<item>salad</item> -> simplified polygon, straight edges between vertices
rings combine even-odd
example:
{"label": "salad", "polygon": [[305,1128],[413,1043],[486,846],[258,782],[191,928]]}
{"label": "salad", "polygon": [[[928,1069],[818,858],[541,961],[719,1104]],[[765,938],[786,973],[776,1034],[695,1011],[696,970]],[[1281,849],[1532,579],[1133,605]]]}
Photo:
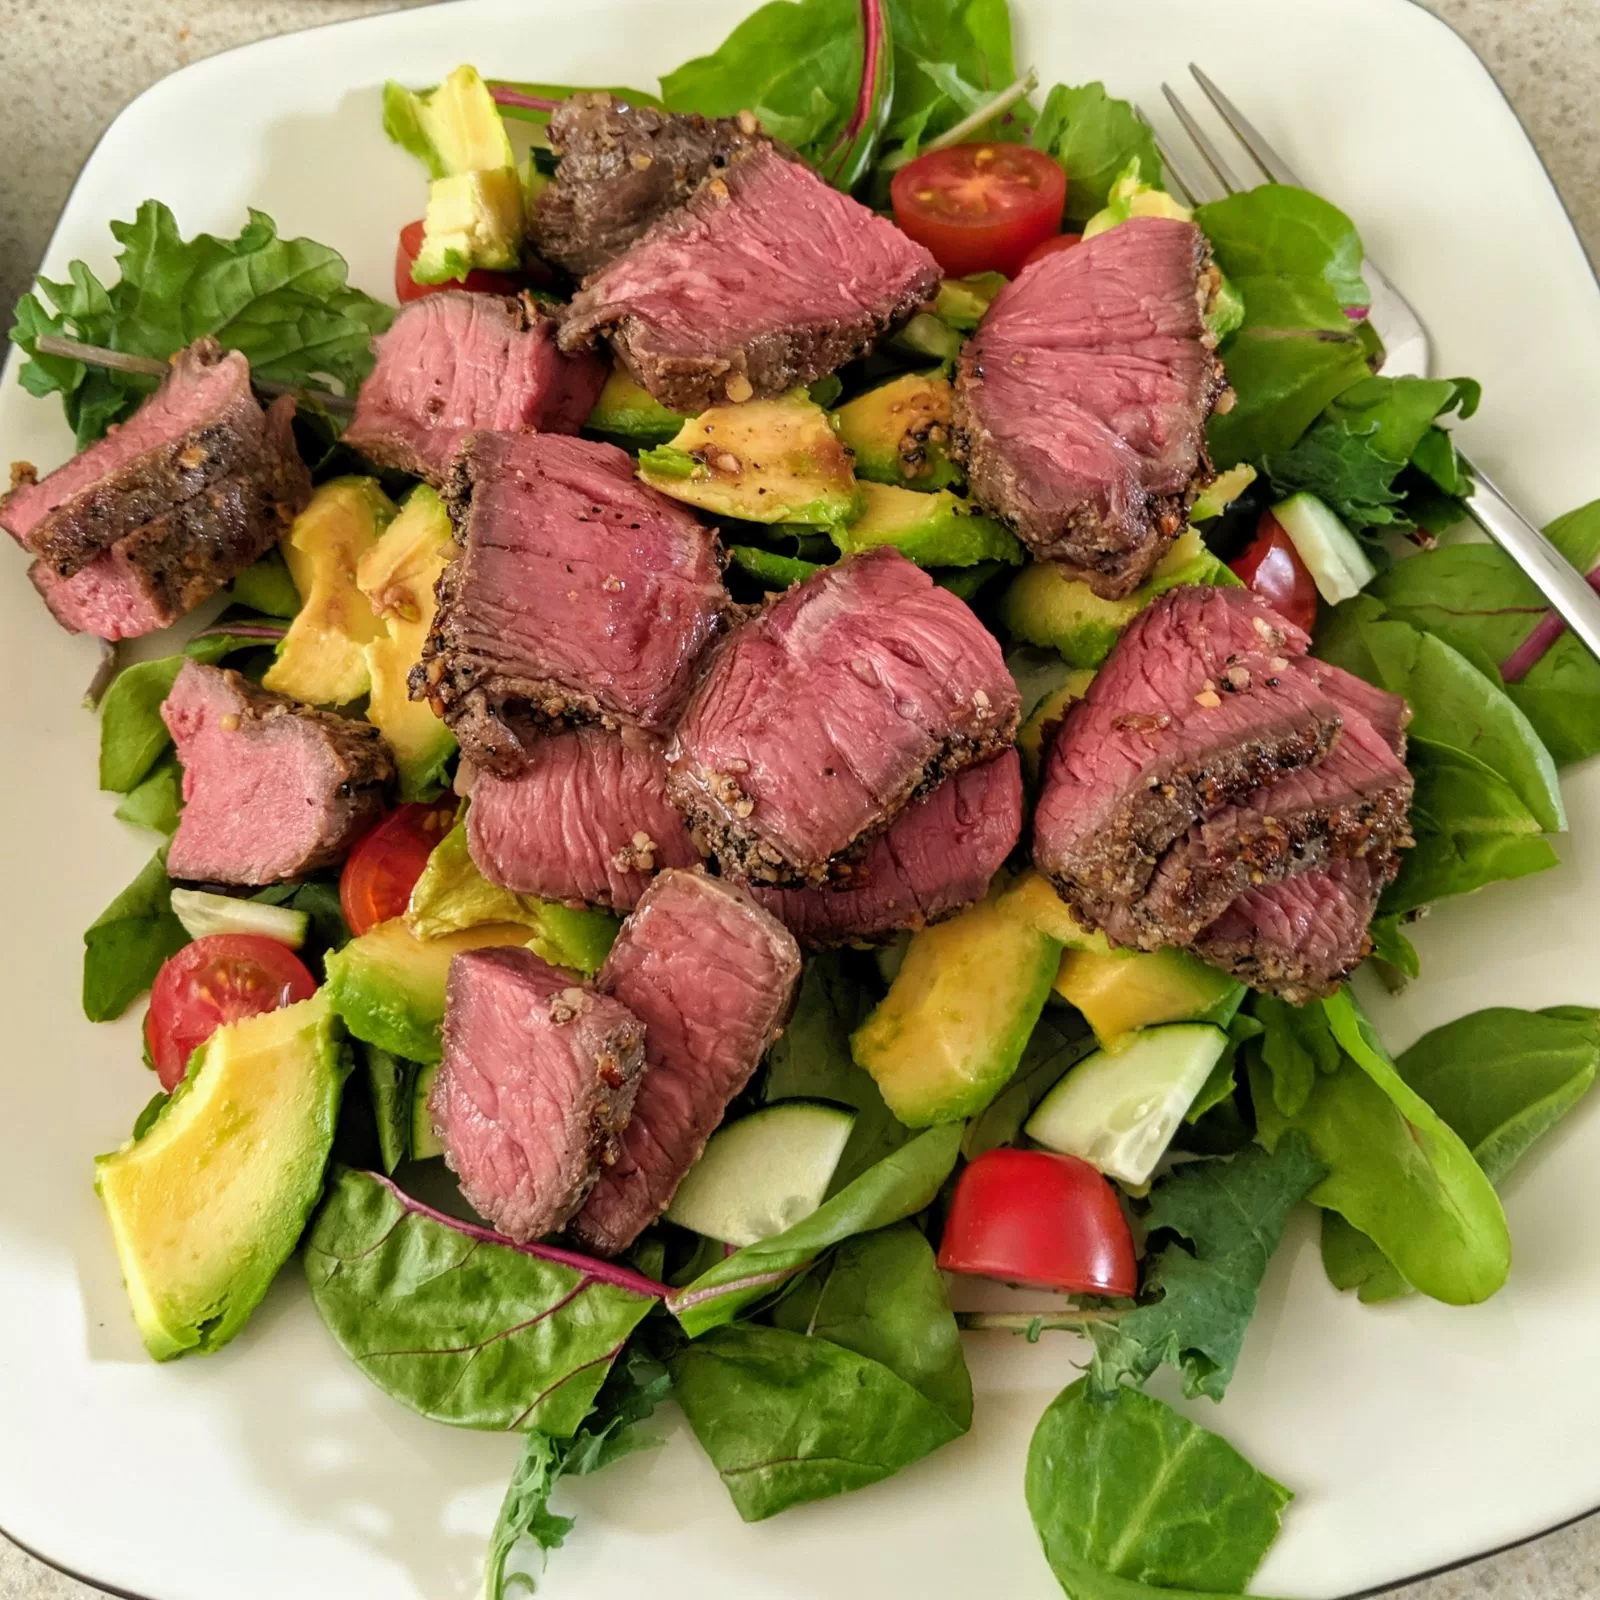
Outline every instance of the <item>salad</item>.
{"label": "salad", "polygon": [[[773,0],[655,90],[503,82],[468,64],[384,93],[384,129],[415,160],[419,218],[396,239],[394,307],[349,285],[341,256],[252,212],[236,238],[185,237],[159,199],[114,223],[121,278],[43,281],[16,308],[24,387],[62,403],[80,453],[49,475],[21,462],[0,510],[54,619],[105,644],[95,683],[101,786],[156,843],[150,863],[84,934],[83,1012],[105,1022],[138,1004],[157,1094],[94,1174],[143,1344],[165,1362],[226,1345],[295,1256],[331,1338],[392,1399],[437,1422],[523,1436],[484,1566],[489,1597],[524,1589],[573,1530],[558,1485],[651,1444],[651,1414],[676,1403],[746,1521],[873,1485],[968,1432],[976,1403],[962,1336],[1082,1337],[1085,1368],[1038,1419],[1022,1488],[1046,1562],[1073,1600],[1243,1593],[1292,1510],[1292,1495],[1227,1443],[1146,1389],[1167,1368],[1189,1397],[1224,1402],[1272,1255],[1295,1208],[1317,1209],[1326,1276],[1362,1300],[1485,1301],[1513,1268],[1499,1186],[1600,1073],[1600,1008],[1474,1011],[1390,1055],[1357,990],[1427,981],[1406,929],[1444,901],[1558,865],[1562,768],[1600,751],[1600,669],[1499,549],[1460,537],[1470,478],[1449,430],[1480,403],[1476,382],[1386,377],[1351,221],[1316,194],[1272,184],[1191,211],[1167,192],[1152,131],[1102,84],[1044,86],[1015,59],[1004,3],[953,10],[936,0]],[[1581,571],[1600,561],[1599,501],[1546,530]],[[965,1310],[971,1279],[1013,1286],[1003,1309]],[[171,631],[169,650],[129,663],[121,641]]]}

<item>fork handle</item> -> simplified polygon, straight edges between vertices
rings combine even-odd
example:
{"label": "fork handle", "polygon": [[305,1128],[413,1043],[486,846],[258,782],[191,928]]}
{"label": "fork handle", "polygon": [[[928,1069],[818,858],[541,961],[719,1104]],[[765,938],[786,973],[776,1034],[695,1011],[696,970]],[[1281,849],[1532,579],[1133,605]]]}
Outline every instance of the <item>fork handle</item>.
{"label": "fork handle", "polygon": [[1594,655],[1600,658],[1600,596],[1584,577],[1538,529],[1529,522],[1481,469],[1467,463],[1477,486],[1465,502],[1468,513],[1534,583],[1565,622]]}

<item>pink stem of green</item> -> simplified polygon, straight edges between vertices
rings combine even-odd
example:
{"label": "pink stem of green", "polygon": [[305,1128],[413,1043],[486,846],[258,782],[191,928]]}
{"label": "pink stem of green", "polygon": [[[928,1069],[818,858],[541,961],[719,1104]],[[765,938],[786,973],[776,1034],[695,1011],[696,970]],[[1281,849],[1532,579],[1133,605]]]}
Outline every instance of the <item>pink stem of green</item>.
{"label": "pink stem of green", "polygon": [[856,102],[851,118],[831,146],[829,154],[849,145],[868,124],[872,116],[885,33],[883,0],[862,0],[863,59],[860,85]]}
{"label": "pink stem of green", "polygon": [[[1502,679],[1507,684],[1521,683],[1566,630],[1567,624],[1556,612],[1550,611],[1545,616],[1516,650],[1506,659],[1501,668]],[[1586,574],[1586,580],[1593,589],[1600,591],[1600,566]]]}
{"label": "pink stem of green", "polygon": [[562,102],[548,98],[532,96],[503,84],[490,84],[491,95],[497,105],[548,113],[555,111]]}

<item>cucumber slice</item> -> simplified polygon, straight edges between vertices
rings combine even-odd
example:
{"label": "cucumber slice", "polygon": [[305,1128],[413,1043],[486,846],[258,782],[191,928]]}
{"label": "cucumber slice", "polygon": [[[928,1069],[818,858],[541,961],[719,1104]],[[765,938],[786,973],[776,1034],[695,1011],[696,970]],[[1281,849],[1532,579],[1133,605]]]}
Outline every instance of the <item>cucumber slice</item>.
{"label": "cucumber slice", "polygon": [[1227,1034],[1210,1024],[1175,1024],[1143,1030],[1116,1053],[1101,1050],[1085,1058],[1044,1098],[1024,1128],[1028,1136],[1048,1149],[1081,1157],[1106,1174],[1134,1187],[1144,1185],[1227,1045]]}
{"label": "cucumber slice", "polygon": [[305,942],[309,921],[308,913],[285,907],[268,905],[205,891],[175,888],[171,892],[171,910],[192,939],[221,934],[248,934],[266,937],[298,950]]}
{"label": "cucumber slice", "polygon": [[1272,507],[1272,513],[1289,537],[1314,580],[1321,598],[1331,605],[1353,598],[1376,576],[1376,568],[1356,538],[1328,506],[1308,492],[1301,492]]}
{"label": "cucumber slice", "polygon": [[796,1225],[820,1206],[853,1128],[856,1112],[827,1103],[788,1100],[756,1112],[719,1130],[680,1184],[665,1214],[669,1221],[733,1246],[750,1245]]}
{"label": "cucumber slice", "polygon": [[428,1107],[428,1102],[439,1067],[439,1063],[420,1065],[415,1077],[412,1098],[412,1119],[409,1157],[415,1162],[443,1155],[443,1146],[436,1134]]}

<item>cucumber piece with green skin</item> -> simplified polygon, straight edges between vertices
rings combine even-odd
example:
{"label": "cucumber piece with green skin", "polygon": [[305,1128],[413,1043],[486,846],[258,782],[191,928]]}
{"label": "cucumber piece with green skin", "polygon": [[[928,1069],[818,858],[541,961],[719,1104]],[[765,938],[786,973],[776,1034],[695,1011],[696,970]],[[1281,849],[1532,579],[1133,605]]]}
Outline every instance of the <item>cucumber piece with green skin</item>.
{"label": "cucumber piece with green skin", "polygon": [[308,914],[288,907],[274,906],[205,891],[175,888],[171,892],[171,910],[193,940],[220,934],[242,934],[266,937],[295,950],[305,943],[309,920]]}
{"label": "cucumber piece with green skin", "polygon": [[1209,1024],[1176,1024],[1146,1029],[1115,1054],[1102,1050],[1082,1060],[1041,1102],[1024,1128],[1029,1138],[1050,1150],[1083,1158],[1103,1173],[1135,1188],[1146,1184],[1188,1110],[1228,1046],[1226,1032]]}
{"label": "cucumber piece with green skin", "polygon": [[1376,575],[1376,567],[1357,539],[1328,506],[1308,492],[1298,493],[1272,507],[1272,514],[1284,530],[1313,579],[1324,603],[1337,604],[1355,597]]}
{"label": "cucumber piece with green skin", "polygon": [[713,1135],[701,1156],[681,1182],[664,1214],[669,1221],[737,1248],[753,1244],[791,1228],[819,1209],[851,1133],[857,1113],[837,1105],[796,1099],[782,1101],[725,1126]]}
{"label": "cucumber piece with green skin", "polygon": [[429,1106],[429,1100],[440,1066],[437,1061],[419,1066],[415,1075],[412,1092],[412,1112],[409,1159],[419,1161],[443,1155],[443,1146],[435,1130]]}

